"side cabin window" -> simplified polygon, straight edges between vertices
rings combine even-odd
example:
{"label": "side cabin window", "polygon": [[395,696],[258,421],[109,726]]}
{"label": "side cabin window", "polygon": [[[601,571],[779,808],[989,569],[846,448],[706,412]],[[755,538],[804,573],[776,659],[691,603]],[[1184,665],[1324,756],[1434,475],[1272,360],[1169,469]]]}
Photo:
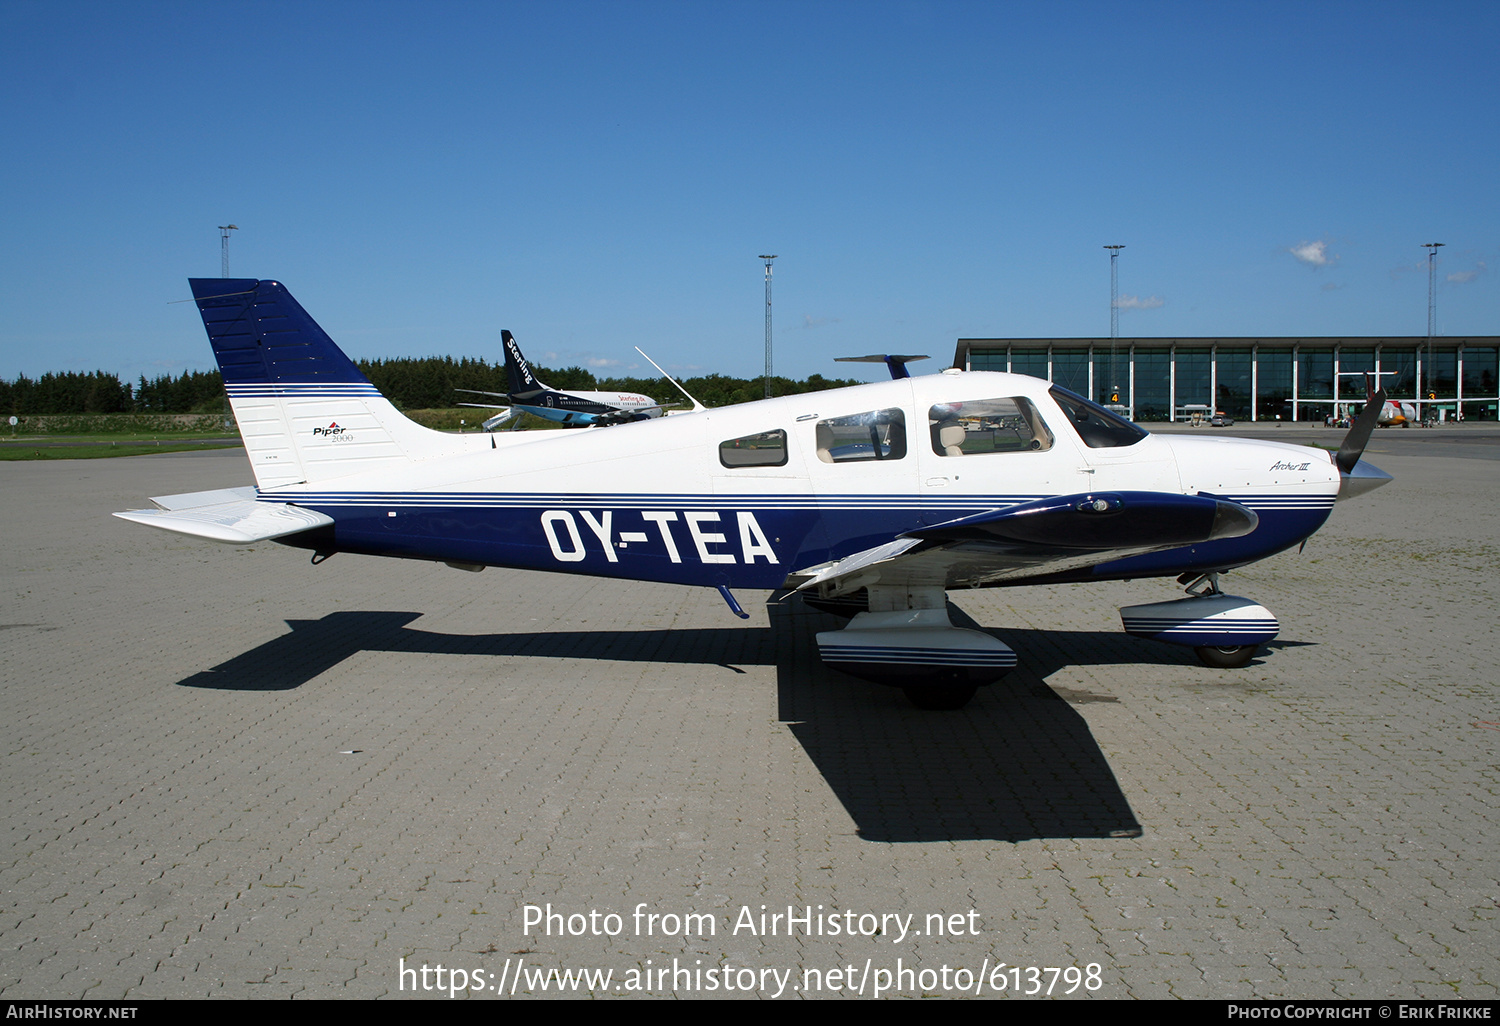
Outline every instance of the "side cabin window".
{"label": "side cabin window", "polygon": [[775,466],[784,466],[788,463],[787,448],[787,434],[785,430],[777,429],[721,442],[719,446],[719,458],[722,465],[727,468]]}
{"label": "side cabin window", "polygon": [[1094,448],[1128,447],[1147,437],[1149,433],[1128,420],[1066,389],[1054,387],[1048,392],[1061,408],[1087,446]]}
{"label": "side cabin window", "polygon": [[929,421],[932,449],[938,456],[962,456],[1049,450],[1055,440],[1032,402],[1023,397],[1014,397],[936,404],[929,409]]}
{"label": "side cabin window", "polygon": [[819,421],[816,425],[816,451],[819,459],[826,463],[897,460],[905,457],[907,450],[904,413],[899,407]]}

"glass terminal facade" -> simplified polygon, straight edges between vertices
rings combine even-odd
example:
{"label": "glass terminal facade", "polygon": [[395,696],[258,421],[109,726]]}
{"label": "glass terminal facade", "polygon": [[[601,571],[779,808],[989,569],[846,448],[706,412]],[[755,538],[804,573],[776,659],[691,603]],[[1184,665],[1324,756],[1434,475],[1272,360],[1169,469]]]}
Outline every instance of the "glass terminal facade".
{"label": "glass terminal facade", "polygon": [[1425,337],[1362,338],[1076,339],[959,339],[954,365],[969,370],[1007,371],[1040,377],[1113,408],[1135,421],[1179,421],[1219,412],[1241,421],[1318,421],[1347,414],[1349,405],[1364,402],[1366,374],[1377,375],[1389,398],[1415,403],[1420,417],[1494,421],[1500,413],[1500,336],[1438,337],[1429,345]]}

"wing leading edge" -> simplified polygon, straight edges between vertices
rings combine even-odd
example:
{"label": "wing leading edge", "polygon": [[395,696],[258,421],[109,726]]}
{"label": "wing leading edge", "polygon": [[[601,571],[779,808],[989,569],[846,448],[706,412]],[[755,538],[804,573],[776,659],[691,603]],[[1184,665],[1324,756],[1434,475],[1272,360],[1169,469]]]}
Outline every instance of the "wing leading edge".
{"label": "wing leading edge", "polygon": [[970,587],[1080,570],[1127,557],[1249,534],[1259,523],[1255,512],[1239,504],[1211,497],[1148,492],[1110,492],[1059,496],[909,531],[882,545],[794,574],[788,585],[802,591],[816,589],[822,597],[838,597],[872,585],[892,587]]}

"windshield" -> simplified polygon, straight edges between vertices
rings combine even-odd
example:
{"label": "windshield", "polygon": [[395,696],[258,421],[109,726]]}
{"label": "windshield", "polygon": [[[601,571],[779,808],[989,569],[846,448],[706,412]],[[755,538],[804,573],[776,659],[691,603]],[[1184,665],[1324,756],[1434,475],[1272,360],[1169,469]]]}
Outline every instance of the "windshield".
{"label": "windshield", "polygon": [[1149,435],[1144,429],[1092,402],[1063,388],[1055,386],[1049,392],[1063,410],[1072,425],[1084,442],[1091,448],[1127,447],[1135,444]]}

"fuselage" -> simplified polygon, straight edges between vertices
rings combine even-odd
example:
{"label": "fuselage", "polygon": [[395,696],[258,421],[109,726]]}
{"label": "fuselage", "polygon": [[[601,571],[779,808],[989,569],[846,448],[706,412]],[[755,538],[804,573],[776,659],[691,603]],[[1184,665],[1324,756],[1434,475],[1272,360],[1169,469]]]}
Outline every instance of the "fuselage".
{"label": "fuselage", "polygon": [[546,390],[539,393],[521,396],[511,395],[514,407],[534,416],[572,426],[587,426],[626,419],[633,413],[645,419],[660,417],[662,410],[660,404],[649,397],[633,393],[594,391],[562,392]]}
{"label": "fuselage", "polygon": [[971,372],[938,374],[767,400],[598,431],[489,436],[472,451],[322,482],[262,490],[261,499],[310,507],[335,518],[331,534],[289,542],[322,549],[711,586],[778,588],[788,574],[879,545],[909,531],[1052,496],[1127,491],[1206,495],[1229,500],[1255,510],[1260,522],[1248,535],[1125,558],[1083,570],[995,582],[1011,584],[1156,576],[1226,569],[1258,560],[1301,542],[1324,523],[1341,486],[1339,470],[1324,450],[1251,440],[1166,437],[1120,429],[1102,433],[1043,380],[1018,375]]}

